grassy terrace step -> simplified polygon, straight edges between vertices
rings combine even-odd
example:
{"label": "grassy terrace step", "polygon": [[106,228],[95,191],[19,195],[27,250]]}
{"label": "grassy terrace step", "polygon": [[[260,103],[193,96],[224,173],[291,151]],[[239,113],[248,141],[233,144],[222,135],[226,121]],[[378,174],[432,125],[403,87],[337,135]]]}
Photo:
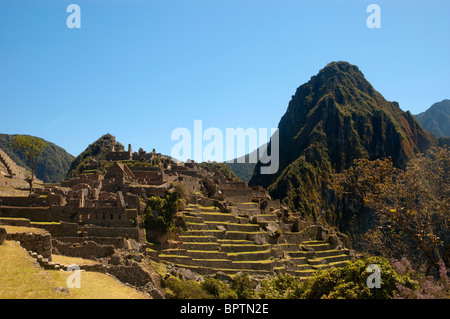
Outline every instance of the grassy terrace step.
{"label": "grassy terrace step", "polygon": [[307,270],[316,270],[312,267],[315,267],[308,264],[302,264],[300,265],[296,265],[294,268],[294,270],[302,271]]}
{"label": "grassy terrace step", "polygon": [[348,260],[346,261],[342,261],[332,262],[328,264],[315,265],[311,267],[316,270],[323,270],[331,268],[339,268],[347,266],[347,265],[350,261]]}
{"label": "grassy terrace step", "polygon": [[335,256],[344,254],[348,254],[349,250],[348,249],[344,249],[340,250],[333,249],[331,250],[321,250],[315,251],[315,253],[308,251],[291,251],[286,253],[291,257],[306,257],[311,259],[316,258],[321,258]]}
{"label": "grassy terrace step", "polygon": [[304,257],[292,257],[294,258],[290,258],[289,260],[296,265],[299,265],[308,264],[308,259]]}
{"label": "grassy terrace step", "polygon": [[333,245],[329,243],[323,242],[316,243],[310,244],[306,242],[301,242],[300,245],[307,246],[313,249],[317,252],[318,251],[322,251],[331,250],[333,249]]}
{"label": "grassy terrace step", "polygon": [[289,271],[290,274],[294,276],[301,277],[309,277],[313,276],[316,270],[312,269],[308,270],[297,270]]}
{"label": "grassy terrace step", "polygon": [[287,253],[289,257],[294,258],[305,258],[307,257],[312,258],[313,254],[312,252],[306,251],[288,251]]}
{"label": "grassy terrace step", "polygon": [[184,215],[184,220],[187,222],[198,223],[202,223],[204,222],[203,218],[194,216]]}
{"label": "grassy terrace step", "polygon": [[345,254],[341,254],[343,255],[339,255],[333,256],[320,258],[308,259],[309,264],[313,265],[328,264],[330,263],[344,261],[349,259],[349,256]]}
{"label": "grassy terrace step", "polygon": [[220,245],[218,243],[214,242],[209,243],[207,242],[183,242],[182,245],[183,249],[190,250],[212,251],[219,251],[219,249]]}
{"label": "grassy terrace step", "polygon": [[233,265],[229,268],[244,269],[250,270],[248,269],[257,270],[268,270],[272,271],[274,266],[274,262],[271,260],[263,260],[259,261],[233,261],[232,264]]}
{"label": "grassy terrace step", "polygon": [[278,217],[274,214],[260,214],[258,215],[254,215],[253,218],[255,219],[256,223],[273,222],[278,221]]}
{"label": "grassy terrace step", "polygon": [[221,221],[205,221],[201,222],[187,221],[186,224],[188,226],[206,226],[205,230],[206,229],[209,229],[214,230],[219,225],[224,226],[227,230],[234,231],[256,231],[260,229],[260,227],[258,224],[244,223],[237,223]]}
{"label": "grassy terrace step", "polygon": [[278,244],[276,245],[284,251],[287,252],[295,252],[299,251],[300,247],[301,246],[297,243],[283,243],[282,244]]}
{"label": "grassy terrace step", "polygon": [[254,244],[252,241],[248,240],[241,240],[223,239],[217,239],[217,242],[221,244],[222,245],[249,245]]}
{"label": "grassy terrace step", "polygon": [[220,238],[223,234],[224,232],[220,230],[189,230],[182,233],[182,236],[212,236],[218,238]]}
{"label": "grassy terrace step", "polygon": [[170,262],[176,264],[191,264],[192,258],[187,256],[176,255],[160,254],[159,257],[159,259]]}
{"label": "grassy terrace step", "polygon": [[252,232],[234,231],[227,231],[224,236],[224,239],[243,240],[248,240],[251,236],[261,234],[268,234],[263,232],[258,231]]}
{"label": "grassy terrace step", "polygon": [[194,259],[228,259],[227,257],[227,253],[224,252],[214,251],[194,250],[186,250],[186,255]]}
{"label": "grassy terrace step", "polygon": [[219,222],[217,221],[228,222],[236,222],[237,218],[236,217],[232,215],[227,213],[213,212],[201,212],[197,213],[191,213],[191,216],[197,217],[201,217],[204,221],[212,221]]}
{"label": "grassy terrace step", "polygon": [[231,268],[232,264],[230,260],[226,259],[192,259],[192,263],[193,265],[197,265],[203,267],[222,268]]}
{"label": "grassy terrace step", "polygon": [[181,256],[179,255],[185,256],[187,251],[186,249],[166,249],[161,252],[162,255],[174,255]]}
{"label": "grassy terrace step", "polygon": [[178,237],[184,242],[216,242],[218,241],[217,237],[213,236],[194,236],[182,235]]}
{"label": "grassy terrace step", "polygon": [[235,268],[235,269],[222,268],[206,267],[189,265],[185,265],[179,264],[178,266],[182,267],[183,268],[189,269],[197,273],[204,275],[212,275],[217,273],[218,272],[222,272],[228,274],[235,274],[239,272],[247,272],[248,274],[257,275],[269,275],[273,274],[272,271],[261,270],[247,269],[239,269]]}
{"label": "grassy terrace step", "polygon": [[258,209],[240,209],[239,212],[239,216],[242,217],[251,218],[256,215],[260,214],[262,212]]}
{"label": "grassy terrace step", "polygon": [[266,250],[262,251],[249,251],[245,252],[229,253],[227,254],[228,258],[229,259],[233,261],[259,261],[268,259],[270,256],[271,252],[270,248]]}
{"label": "grassy terrace step", "polygon": [[210,228],[208,224],[202,223],[187,222],[186,225],[189,230],[210,230],[213,228]]}
{"label": "grassy terrace step", "polygon": [[243,208],[258,208],[259,210],[259,204],[254,202],[248,202],[242,203],[232,202],[230,206],[234,207]]}
{"label": "grassy terrace step", "polygon": [[179,265],[188,265],[200,267],[224,268],[231,268],[232,265],[230,260],[224,259],[202,259],[192,258],[188,256],[166,255],[163,254],[159,256],[161,260],[175,264]]}
{"label": "grassy terrace step", "polygon": [[316,252],[314,256],[316,258],[320,258],[336,256],[345,254],[348,255],[349,250],[347,249],[343,249],[339,250],[333,249],[334,250],[330,250],[316,251]]}
{"label": "grassy terrace step", "polygon": [[252,244],[251,242],[247,243],[249,241],[245,241],[245,243],[239,244],[241,243],[233,244],[229,244],[221,243],[221,251],[231,253],[247,252],[262,251],[268,250],[271,246],[270,244],[260,245]]}
{"label": "grassy terrace step", "polygon": [[205,223],[209,228],[210,229],[215,229],[219,225],[224,226],[227,230],[228,231],[259,231],[260,226],[256,224],[243,224],[239,223],[223,222],[209,221],[205,221]]}

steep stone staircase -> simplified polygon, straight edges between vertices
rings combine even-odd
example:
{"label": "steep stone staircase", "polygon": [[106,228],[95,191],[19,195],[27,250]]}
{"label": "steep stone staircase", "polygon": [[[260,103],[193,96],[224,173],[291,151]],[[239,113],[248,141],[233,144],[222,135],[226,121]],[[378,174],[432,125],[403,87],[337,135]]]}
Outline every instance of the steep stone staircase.
{"label": "steep stone staircase", "polygon": [[0,162],[5,168],[8,175],[13,176],[15,175],[15,173],[13,169],[13,166],[15,166],[13,161],[0,149]]}
{"label": "steep stone staircase", "polygon": [[318,239],[312,231],[309,235],[301,232],[278,232],[276,239],[263,229],[269,223],[278,222],[278,217],[275,213],[263,214],[256,203],[235,204],[236,209],[230,209],[231,213],[223,213],[216,207],[205,207],[197,205],[189,205],[183,213],[187,228],[180,237],[181,244],[176,248],[162,250],[159,256],[160,260],[178,265],[204,275],[217,273],[219,271],[230,274],[236,273],[241,271],[253,274],[269,275],[275,273],[288,273],[303,278],[309,277],[318,269],[343,266],[350,260],[349,249],[335,249],[332,244]]}
{"label": "steep stone staircase", "polygon": [[[28,184],[25,180],[26,177],[30,176],[30,173],[25,168],[18,165],[0,148],[0,186],[6,185],[10,187],[19,188],[27,188]],[[34,184],[42,184],[43,182],[34,176]]]}

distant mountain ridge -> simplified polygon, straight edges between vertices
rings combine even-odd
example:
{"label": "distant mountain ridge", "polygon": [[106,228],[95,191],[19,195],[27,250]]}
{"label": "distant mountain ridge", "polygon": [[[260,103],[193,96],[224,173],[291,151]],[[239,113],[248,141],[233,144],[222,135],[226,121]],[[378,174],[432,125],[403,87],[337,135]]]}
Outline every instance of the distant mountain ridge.
{"label": "distant mountain ridge", "polygon": [[[36,165],[35,174],[37,178],[47,183],[57,183],[63,180],[74,158],[74,157],[62,148],[53,143],[52,143],[41,138],[40,139],[44,141],[47,146],[43,151],[42,155],[37,158]],[[0,148],[18,165],[28,170],[30,170],[27,158],[20,152],[11,147],[15,135],[0,134]]]}
{"label": "distant mountain ridge", "polygon": [[285,199],[291,208],[314,217],[322,213],[321,199],[325,200],[327,196],[326,190],[329,178],[333,172],[339,172],[349,167],[354,159],[361,158],[373,159],[391,157],[396,167],[404,167],[406,163],[415,153],[422,152],[437,144],[437,139],[430,133],[425,131],[410,113],[402,111],[397,102],[388,102],[365,78],[359,68],[346,62],[332,62],[306,83],[300,86],[290,101],[286,112],[279,122],[279,150],[280,168],[276,174],[266,175],[260,173],[261,162],[257,163],[250,185],[260,185],[269,189],[270,194],[276,198]]}
{"label": "distant mountain ridge", "polygon": [[257,159],[261,148],[267,144],[264,144],[259,148],[248,154],[235,159],[230,163],[226,162],[226,164],[235,174],[240,180],[248,183],[253,175],[253,173],[256,163],[250,163],[249,158],[255,156]]}
{"label": "distant mountain ridge", "polygon": [[427,110],[419,114],[415,115],[415,117],[421,124],[424,129],[432,133],[437,137],[450,137],[450,100],[448,99],[443,100],[443,101],[435,103]]}

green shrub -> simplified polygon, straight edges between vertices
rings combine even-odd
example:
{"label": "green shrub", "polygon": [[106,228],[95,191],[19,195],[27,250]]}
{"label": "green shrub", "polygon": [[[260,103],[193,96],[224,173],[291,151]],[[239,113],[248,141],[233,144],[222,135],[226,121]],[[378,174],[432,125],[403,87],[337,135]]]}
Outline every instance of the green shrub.
{"label": "green shrub", "polygon": [[205,290],[203,290],[200,284],[195,281],[191,280],[185,281],[181,281],[180,279],[173,277],[169,277],[165,282],[169,298],[176,299],[212,299],[212,295],[208,294]]}
{"label": "green shrub", "polygon": [[262,281],[260,288],[258,292],[258,297],[262,299],[289,299],[294,297],[294,292],[299,291],[297,287],[301,284],[294,276],[287,274],[282,274],[275,277],[267,278]]}
{"label": "green shrub", "polygon": [[[292,295],[294,298],[315,299],[391,299],[397,291],[397,284],[410,288],[414,288],[416,283],[407,276],[402,276],[397,273],[389,261],[380,257],[372,257],[364,259],[358,260],[349,264],[345,267],[339,268],[332,268],[322,271],[318,271],[313,278],[307,281],[302,285],[296,287]],[[375,264],[379,266],[381,270],[381,288],[369,288],[367,285],[367,280],[370,275],[366,270],[370,264]]]}
{"label": "green shrub", "polygon": [[212,296],[217,299],[237,299],[237,293],[231,289],[230,288],[227,284],[217,279],[211,278],[206,278],[204,282],[201,285],[202,289]]}
{"label": "green shrub", "polygon": [[256,284],[252,281],[247,273],[242,273],[244,274],[236,275],[231,285],[231,288],[236,292],[238,300],[239,299],[250,299],[255,298],[255,292]]}
{"label": "green shrub", "polygon": [[165,198],[157,197],[151,197],[147,202],[147,207],[145,211],[143,216],[143,220],[144,226],[147,231],[153,231],[158,232],[162,234],[166,234],[174,228],[174,223],[173,218],[177,211],[181,201],[180,194],[176,192],[173,192],[168,194]]}

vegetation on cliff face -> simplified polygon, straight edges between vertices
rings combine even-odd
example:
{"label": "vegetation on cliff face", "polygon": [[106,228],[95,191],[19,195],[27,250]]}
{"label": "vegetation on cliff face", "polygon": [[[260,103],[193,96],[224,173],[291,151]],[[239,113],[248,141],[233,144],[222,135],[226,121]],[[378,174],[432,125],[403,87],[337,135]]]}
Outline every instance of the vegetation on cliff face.
{"label": "vegetation on cliff face", "polygon": [[[42,154],[37,159],[35,165],[35,176],[44,182],[49,183],[54,183],[61,182],[64,178],[74,158],[73,156],[60,147],[52,143],[41,138],[35,137],[47,145],[43,150]],[[16,164],[25,168],[31,171],[28,159],[26,157],[22,152],[14,149],[11,145],[13,144],[15,135],[0,134],[0,147]]]}
{"label": "vegetation on cliff face", "polygon": [[[258,158],[260,151],[261,147],[248,154],[238,158],[233,159],[231,163],[226,162],[226,164],[236,175],[239,179],[248,183],[252,177],[256,164],[257,163],[250,163],[250,158]],[[266,144],[262,145],[266,147]]]}
{"label": "vegetation on cliff face", "polygon": [[270,194],[276,198],[284,199],[292,209],[315,219],[328,214],[323,204],[330,196],[326,186],[333,172],[341,172],[352,164],[354,159],[365,158],[372,160],[379,158],[391,157],[395,167],[402,168],[417,153],[426,151],[429,147],[437,145],[437,139],[430,133],[425,131],[409,112],[402,112],[397,102],[388,102],[372,86],[357,67],[345,62],[334,62],[329,64],[308,82],[298,88],[278,126],[279,130],[279,154],[280,164],[278,172],[272,175],[260,174],[261,162],[257,163],[250,185],[260,185],[269,189]]}
{"label": "vegetation on cliff face", "polygon": [[435,274],[439,273],[441,261],[450,269],[450,148],[431,148],[426,155],[420,155],[410,161],[405,170],[395,168],[389,158],[372,161],[365,159],[355,160],[354,166],[335,176],[333,188],[339,196],[346,196],[350,200],[370,208],[374,211],[377,223],[377,227],[372,228],[366,235],[364,242],[365,250],[375,255],[383,255],[387,257],[399,259],[406,256],[418,270],[424,264]]}
{"label": "vegetation on cliff face", "polygon": [[420,123],[424,129],[432,133],[437,137],[450,137],[450,100],[447,99],[440,102],[434,104],[427,110],[419,114],[415,115],[415,117]]}
{"label": "vegetation on cliff face", "polygon": [[96,158],[99,160],[105,159],[106,153],[110,152],[114,144],[116,151],[123,151],[124,149],[123,145],[115,141],[115,137],[109,134],[105,134],[96,141],[88,146],[85,151],[84,151],[73,160],[71,164],[69,169],[67,170],[67,174],[66,178],[71,178],[82,172],[87,164],[91,159]]}

